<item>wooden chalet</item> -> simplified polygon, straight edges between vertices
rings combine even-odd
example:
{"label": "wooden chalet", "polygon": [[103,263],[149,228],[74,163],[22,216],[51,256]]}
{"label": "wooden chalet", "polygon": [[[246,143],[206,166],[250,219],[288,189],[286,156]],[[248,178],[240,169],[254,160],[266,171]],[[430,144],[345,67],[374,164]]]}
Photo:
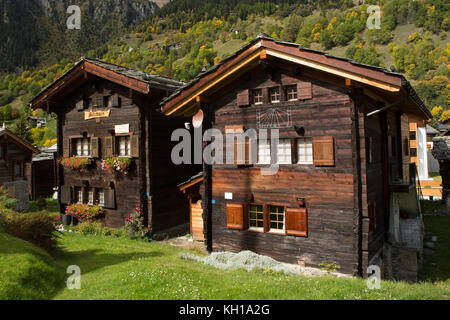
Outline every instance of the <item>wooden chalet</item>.
{"label": "wooden chalet", "polygon": [[[246,152],[245,159],[235,159],[235,165],[223,164],[203,165],[202,179],[194,177],[179,187],[191,198],[191,215],[196,217],[194,229],[201,240],[203,236],[210,250],[217,251],[228,250],[233,251],[250,250],[287,262],[316,266],[324,262],[336,262],[344,273],[365,276],[368,266],[386,259],[385,244],[414,247],[416,256],[420,248],[413,242],[420,239],[420,232],[406,235],[402,230],[403,224],[421,220],[415,186],[415,172],[410,165],[409,144],[409,122],[425,123],[432,116],[403,75],[301,47],[296,44],[277,41],[265,36],[260,36],[249,44],[163,101],[162,110],[166,116],[195,116],[200,110],[204,113],[203,129],[219,129],[225,136],[229,130],[243,132],[249,129],[278,129],[280,136],[278,150],[271,150],[268,141],[258,141],[256,163],[247,162],[250,152]],[[273,152],[278,154],[279,172],[274,175],[262,175],[260,169],[270,163]],[[202,228],[198,229],[198,217],[202,218]]]}
{"label": "wooden chalet", "polygon": [[[158,232],[189,222],[187,200],[176,186],[193,174],[188,167],[173,165],[171,159],[171,134],[176,128],[184,127],[185,119],[179,118],[167,118],[160,113],[159,103],[184,83],[92,59],[83,59],[70,70],[34,98],[30,104],[33,109],[41,108],[58,116],[58,140],[57,155],[59,159],[74,157],[81,160],[88,160],[88,167],[81,171],[58,165],[57,176],[61,212],[65,211],[65,206],[73,203],[98,204],[106,209],[104,224],[109,227],[120,227],[124,225],[124,218],[132,213],[137,203],[142,205],[145,218],[151,232]],[[104,170],[103,161],[115,157],[127,158],[132,161],[127,174],[117,171],[109,172]]]}
{"label": "wooden chalet", "polygon": [[[9,185],[12,183],[20,181],[27,181],[28,190],[31,190],[32,185],[31,168],[31,162],[33,154],[38,154],[39,150],[21,138],[16,135],[6,128],[2,128],[0,131],[0,185],[5,185],[5,183]],[[28,198],[29,194],[24,197]]]}

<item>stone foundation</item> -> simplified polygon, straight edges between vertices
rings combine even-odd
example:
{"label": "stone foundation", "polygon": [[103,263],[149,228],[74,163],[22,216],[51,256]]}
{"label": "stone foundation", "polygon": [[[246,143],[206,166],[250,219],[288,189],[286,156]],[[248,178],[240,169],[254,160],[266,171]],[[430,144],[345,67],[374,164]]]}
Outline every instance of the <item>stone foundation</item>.
{"label": "stone foundation", "polygon": [[19,181],[7,182],[3,184],[3,188],[8,192],[10,196],[18,200],[17,201],[15,208],[16,211],[25,211],[29,209],[29,195],[28,182],[24,180],[23,181]]}

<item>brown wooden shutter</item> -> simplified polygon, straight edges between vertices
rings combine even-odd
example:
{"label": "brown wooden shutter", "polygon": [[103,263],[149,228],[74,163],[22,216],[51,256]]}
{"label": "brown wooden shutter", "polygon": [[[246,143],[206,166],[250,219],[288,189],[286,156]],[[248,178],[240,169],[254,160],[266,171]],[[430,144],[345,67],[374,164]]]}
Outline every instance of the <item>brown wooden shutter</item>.
{"label": "brown wooden shutter", "polygon": [[116,209],[116,200],[115,189],[106,189],[104,190],[105,204],[105,208],[110,209]]}
{"label": "brown wooden shutter", "polygon": [[237,98],[237,105],[238,107],[247,106],[250,104],[249,90],[247,89],[248,90],[244,90],[238,93]]}
{"label": "brown wooden shutter", "polygon": [[66,138],[64,139],[63,140],[63,156],[66,157],[70,157],[70,151],[71,143],[71,139],[67,138]]}
{"label": "brown wooden shutter", "polygon": [[92,137],[91,140],[91,157],[96,158],[98,158],[100,155],[99,149],[100,139],[97,137]]}
{"label": "brown wooden shutter", "polygon": [[113,155],[113,138],[112,136],[109,136],[105,137],[104,155],[106,157],[112,157]]}
{"label": "brown wooden shutter", "polygon": [[72,191],[70,186],[63,186],[62,185],[60,194],[61,200],[60,198],[61,204],[70,204],[72,200]]}
{"label": "brown wooden shutter", "polygon": [[313,158],[315,166],[335,166],[334,151],[334,138],[330,136],[326,137],[313,137]]}
{"label": "brown wooden shutter", "polygon": [[112,102],[111,100],[111,106],[115,108],[120,108],[121,106],[121,101],[120,97],[116,94],[114,94],[111,98]]}
{"label": "brown wooden shutter", "polygon": [[138,135],[134,135],[132,136],[131,137],[131,156],[134,158],[138,158],[140,157],[139,150],[139,137]]}
{"label": "brown wooden shutter", "polygon": [[297,83],[298,99],[301,100],[305,100],[312,99],[312,83],[310,82],[304,82],[302,81]]}
{"label": "brown wooden shutter", "polygon": [[306,237],[308,232],[307,227],[307,208],[286,208],[286,234],[288,235]]}
{"label": "brown wooden shutter", "polygon": [[231,229],[242,230],[244,229],[244,206],[241,204],[227,204],[226,206],[227,224],[227,228]]}

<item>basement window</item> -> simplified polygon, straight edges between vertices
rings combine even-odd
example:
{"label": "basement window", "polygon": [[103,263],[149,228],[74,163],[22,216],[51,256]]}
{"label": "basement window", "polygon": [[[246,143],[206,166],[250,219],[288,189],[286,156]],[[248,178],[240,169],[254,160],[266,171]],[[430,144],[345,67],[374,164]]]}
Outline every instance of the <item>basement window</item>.
{"label": "basement window", "polygon": [[282,206],[275,206],[271,205],[270,207],[269,205],[270,221],[270,232],[283,233],[284,233],[285,229],[285,208]]}
{"label": "basement window", "polygon": [[253,204],[249,206],[249,224],[250,230],[255,230],[262,231],[264,227],[264,218],[263,205],[262,205]]}

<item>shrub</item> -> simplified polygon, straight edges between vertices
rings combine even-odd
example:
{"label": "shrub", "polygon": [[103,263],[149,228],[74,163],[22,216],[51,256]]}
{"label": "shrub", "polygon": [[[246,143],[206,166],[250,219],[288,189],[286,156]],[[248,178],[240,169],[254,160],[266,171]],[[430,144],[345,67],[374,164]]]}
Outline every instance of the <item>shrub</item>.
{"label": "shrub", "polygon": [[74,204],[72,205],[68,205],[66,208],[65,214],[68,215],[74,215],[80,222],[91,221],[99,217],[104,214],[104,210],[102,207],[98,206],[91,206],[84,204]]}
{"label": "shrub", "polygon": [[83,235],[92,235],[101,236],[103,233],[103,227],[101,223],[99,222],[86,221],[81,223],[77,226],[78,233],[79,232]]}
{"label": "shrub", "polygon": [[52,217],[45,213],[30,213],[24,214],[13,212],[9,212],[2,217],[4,230],[8,233],[14,236],[30,242],[38,246],[51,253],[56,249],[57,245],[58,234],[55,229],[55,227],[58,223],[57,217]]}
{"label": "shrub", "polygon": [[148,227],[145,227],[144,222],[144,218],[142,215],[142,211],[140,203],[136,203],[134,211],[130,216],[125,217],[125,227],[127,234],[128,238],[138,238],[143,239],[149,237],[149,231]]}
{"label": "shrub", "polygon": [[77,226],[75,230],[77,230],[80,234],[85,235],[105,236],[118,237],[116,238],[124,237],[126,236],[126,232],[125,228],[117,229],[113,229],[104,227],[100,222],[85,221],[81,223]]}

